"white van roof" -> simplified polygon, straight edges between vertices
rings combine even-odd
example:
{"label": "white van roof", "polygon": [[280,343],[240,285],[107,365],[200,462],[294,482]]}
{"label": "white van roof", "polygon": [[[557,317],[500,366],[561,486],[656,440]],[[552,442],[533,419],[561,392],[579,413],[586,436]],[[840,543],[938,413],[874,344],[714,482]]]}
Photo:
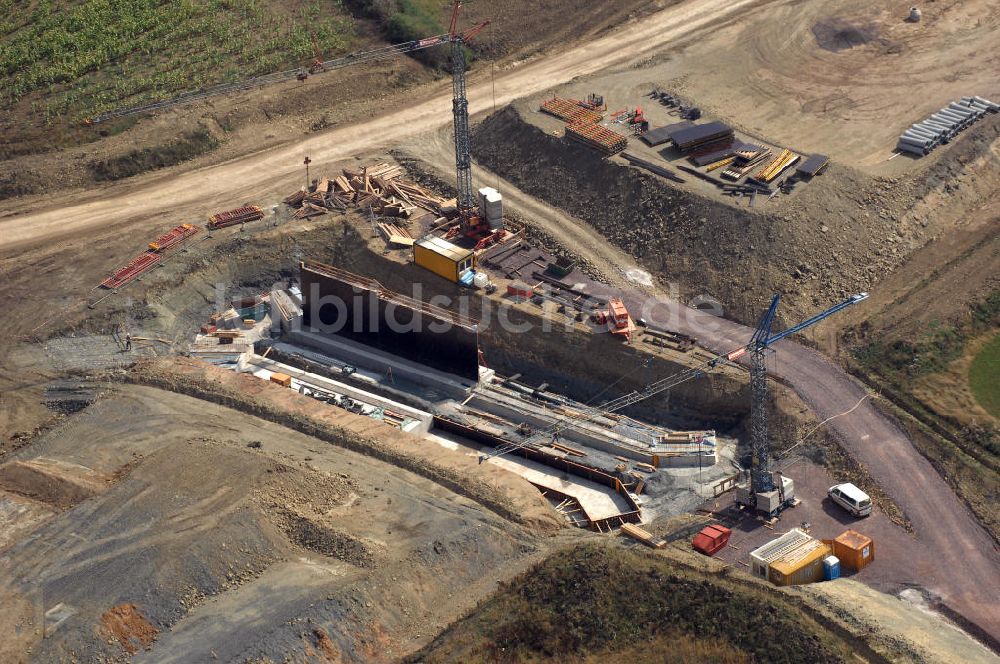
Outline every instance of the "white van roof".
{"label": "white van roof", "polygon": [[863,491],[852,483],[839,484],[838,487],[842,493],[859,503],[864,500],[870,500],[870,497]]}

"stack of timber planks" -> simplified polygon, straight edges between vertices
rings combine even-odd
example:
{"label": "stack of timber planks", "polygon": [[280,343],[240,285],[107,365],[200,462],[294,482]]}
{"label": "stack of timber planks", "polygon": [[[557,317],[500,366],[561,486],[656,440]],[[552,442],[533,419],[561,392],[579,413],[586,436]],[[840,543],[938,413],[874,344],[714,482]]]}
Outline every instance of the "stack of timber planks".
{"label": "stack of timber planks", "polygon": [[560,119],[564,120],[568,124],[572,124],[578,122],[587,122],[591,124],[596,124],[603,119],[603,115],[595,110],[585,107],[580,101],[554,97],[546,101],[541,106],[541,110]]}
{"label": "stack of timber planks", "polygon": [[[298,210],[292,215],[296,218],[306,218],[334,211],[346,212],[349,206],[363,209],[370,208],[374,212],[383,216],[406,218],[425,211],[437,215],[445,208],[454,206],[454,202],[438,197],[414,183],[402,179],[403,167],[382,162],[359,170],[343,169],[343,174],[330,179],[326,178],[318,180],[307,190],[299,190],[284,199],[284,203]],[[393,236],[405,240],[410,234],[390,232]]]}

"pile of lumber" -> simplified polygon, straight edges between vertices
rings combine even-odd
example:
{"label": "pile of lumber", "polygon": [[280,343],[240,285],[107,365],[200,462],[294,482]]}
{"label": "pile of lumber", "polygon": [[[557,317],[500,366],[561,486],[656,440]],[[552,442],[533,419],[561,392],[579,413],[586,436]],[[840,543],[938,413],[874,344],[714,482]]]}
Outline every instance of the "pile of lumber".
{"label": "pile of lumber", "polygon": [[761,164],[770,154],[770,149],[762,146],[752,145],[743,145],[743,149],[735,151],[734,160],[721,174],[723,178],[735,181],[739,180]]}
{"label": "pile of lumber", "polygon": [[411,234],[408,229],[393,224],[385,223],[379,223],[377,226],[378,230],[388,244],[393,244],[401,246],[413,246],[415,239]]}
{"label": "pile of lumber", "polygon": [[345,213],[349,207],[365,209],[369,208],[378,215],[405,218],[425,211],[437,215],[445,208],[454,206],[454,202],[436,196],[414,183],[401,179],[404,172],[402,167],[384,162],[358,170],[344,169],[342,174],[332,179],[326,178],[316,180],[308,190],[302,189],[284,199],[284,203],[298,210],[292,215],[296,218],[306,218],[334,211]]}
{"label": "pile of lumber", "polygon": [[656,537],[644,529],[635,525],[626,523],[622,525],[621,533],[651,548],[664,548],[667,544],[665,540]]}

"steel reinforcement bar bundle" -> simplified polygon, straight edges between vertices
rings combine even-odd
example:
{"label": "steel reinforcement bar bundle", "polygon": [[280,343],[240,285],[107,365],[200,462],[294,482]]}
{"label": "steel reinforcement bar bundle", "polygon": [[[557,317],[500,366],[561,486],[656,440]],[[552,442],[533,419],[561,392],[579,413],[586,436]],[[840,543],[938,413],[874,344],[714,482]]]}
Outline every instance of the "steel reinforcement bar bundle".
{"label": "steel reinforcement bar bundle", "polygon": [[995,113],[1000,112],[1000,105],[978,96],[974,97],[963,97],[958,101],[951,103],[920,123],[912,125],[901,134],[896,147],[897,151],[924,156],[940,144],[948,142],[959,133],[981,118],[986,112]]}

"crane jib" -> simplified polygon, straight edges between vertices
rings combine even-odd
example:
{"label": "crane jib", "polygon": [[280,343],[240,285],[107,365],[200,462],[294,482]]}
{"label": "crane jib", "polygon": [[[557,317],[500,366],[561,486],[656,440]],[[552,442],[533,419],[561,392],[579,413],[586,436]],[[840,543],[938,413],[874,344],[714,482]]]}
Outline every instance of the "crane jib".
{"label": "crane jib", "polygon": [[[751,343],[723,354],[718,355],[696,368],[690,368],[654,382],[643,388],[584,411],[585,416],[581,418],[565,418],[557,421],[543,431],[538,432],[524,441],[512,442],[497,448],[492,453],[479,455],[479,463],[534,444],[554,432],[571,429],[582,423],[590,421],[602,414],[616,411],[655,395],[689,380],[706,374],[707,369],[715,368],[722,360],[734,361],[751,351]],[[863,292],[855,295],[823,312],[785,331],[767,338],[764,342],[756,347],[759,351],[776,341],[808,327],[845,308],[868,298],[868,292]],[[765,319],[772,317],[777,304],[777,295],[772,301]]]}

